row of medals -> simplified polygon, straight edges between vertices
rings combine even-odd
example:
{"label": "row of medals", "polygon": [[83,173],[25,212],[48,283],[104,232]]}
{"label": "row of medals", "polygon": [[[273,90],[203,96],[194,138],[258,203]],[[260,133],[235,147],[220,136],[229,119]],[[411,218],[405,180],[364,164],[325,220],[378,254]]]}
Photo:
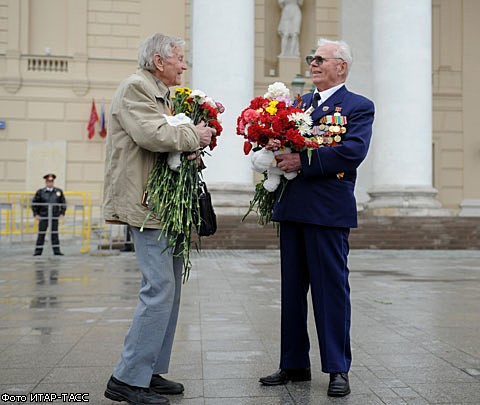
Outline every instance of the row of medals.
{"label": "row of medals", "polygon": [[[322,117],[320,124],[314,128],[313,134],[316,135],[316,141],[321,145],[330,145],[335,142],[336,144],[340,143],[342,139],[341,134],[346,134],[346,128],[341,125],[329,125],[322,121],[326,121],[326,117]],[[338,112],[334,113],[334,117],[342,115]],[[323,132],[320,134],[318,133]]]}

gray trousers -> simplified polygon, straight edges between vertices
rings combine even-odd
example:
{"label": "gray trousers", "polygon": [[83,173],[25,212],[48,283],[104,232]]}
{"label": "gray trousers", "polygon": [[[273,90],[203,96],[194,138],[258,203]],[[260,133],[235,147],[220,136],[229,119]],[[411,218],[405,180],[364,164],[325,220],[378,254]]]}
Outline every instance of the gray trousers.
{"label": "gray trousers", "polygon": [[163,237],[159,239],[160,230],[144,229],[141,233],[139,228],[131,227],[136,256],[142,275],[142,283],[131,326],[126,335],[120,358],[113,372],[115,378],[130,385],[142,387],[149,387],[152,374],[164,374],[168,372],[175,331],[178,317],[182,279],[183,262],[181,257],[174,257],[171,251],[166,251],[167,239]]}

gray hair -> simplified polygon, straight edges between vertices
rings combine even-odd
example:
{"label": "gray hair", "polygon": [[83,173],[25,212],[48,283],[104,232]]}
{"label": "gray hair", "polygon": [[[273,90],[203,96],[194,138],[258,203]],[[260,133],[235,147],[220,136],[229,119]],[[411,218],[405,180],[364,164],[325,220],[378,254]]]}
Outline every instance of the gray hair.
{"label": "gray hair", "polygon": [[139,67],[150,71],[155,71],[156,69],[154,63],[154,55],[157,54],[163,59],[167,59],[173,55],[173,49],[176,47],[182,47],[185,45],[185,41],[178,37],[168,36],[160,33],[156,33],[147,38],[140,44],[138,52],[138,63]]}
{"label": "gray hair", "polygon": [[353,62],[353,57],[351,49],[349,45],[345,42],[341,40],[335,41],[336,40],[331,40],[324,38],[320,38],[317,43],[317,47],[330,44],[337,46],[333,53],[334,57],[340,58],[347,62],[347,75],[350,70],[351,66]]}

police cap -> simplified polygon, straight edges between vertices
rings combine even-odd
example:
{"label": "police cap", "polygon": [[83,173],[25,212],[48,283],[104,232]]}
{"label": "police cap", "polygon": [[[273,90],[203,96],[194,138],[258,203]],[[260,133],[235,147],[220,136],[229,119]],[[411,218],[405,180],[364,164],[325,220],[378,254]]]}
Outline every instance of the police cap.
{"label": "police cap", "polygon": [[55,178],[56,180],[56,175],[52,173],[49,173],[42,177],[46,180],[51,181],[53,181]]}

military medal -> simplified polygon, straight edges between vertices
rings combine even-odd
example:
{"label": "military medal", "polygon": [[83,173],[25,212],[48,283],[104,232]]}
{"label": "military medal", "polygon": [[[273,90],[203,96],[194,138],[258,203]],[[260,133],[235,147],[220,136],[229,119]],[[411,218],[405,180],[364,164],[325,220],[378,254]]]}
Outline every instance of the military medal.
{"label": "military medal", "polygon": [[[316,141],[322,146],[336,146],[342,142],[342,135],[347,132],[346,126],[347,122],[347,117],[341,115],[342,107],[335,107],[335,112],[331,115],[327,115],[320,118],[318,126],[313,128],[312,133],[315,135],[321,134],[323,136],[317,136]],[[322,110],[326,111],[331,107],[324,106]]]}

